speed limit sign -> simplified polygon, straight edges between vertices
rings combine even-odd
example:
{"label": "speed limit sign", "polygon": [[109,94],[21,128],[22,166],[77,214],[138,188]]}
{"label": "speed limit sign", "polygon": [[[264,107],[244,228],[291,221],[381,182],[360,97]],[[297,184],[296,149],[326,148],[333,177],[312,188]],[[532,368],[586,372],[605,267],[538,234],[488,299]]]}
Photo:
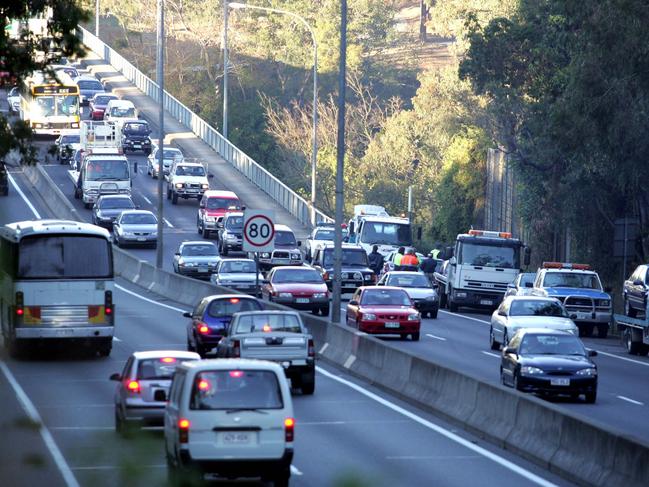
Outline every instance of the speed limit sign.
{"label": "speed limit sign", "polygon": [[243,237],[243,251],[248,252],[271,252],[274,247],[274,239],[275,235],[274,226],[274,211],[270,210],[250,210],[246,209],[244,212]]}

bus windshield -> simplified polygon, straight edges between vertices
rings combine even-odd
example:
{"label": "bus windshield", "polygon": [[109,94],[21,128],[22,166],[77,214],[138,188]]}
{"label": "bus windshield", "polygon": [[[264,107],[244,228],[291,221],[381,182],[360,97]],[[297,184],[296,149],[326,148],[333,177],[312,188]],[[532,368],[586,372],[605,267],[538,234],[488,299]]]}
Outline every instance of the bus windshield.
{"label": "bus windshield", "polygon": [[520,268],[520,256],[519,247],[497,245],[491,245],[483,243],[474,243],[465,241],[461,243],[458,261],[461,264],[476,266],[504,268]]}
{"label": "bus windshield", "polygon": [[51,116],[64,116],[77,115],[79,112],[79,100],[77,95],[46,95],[46,96],[37,96],[32,104],[32,108],[34,116],[50,117]]}
{"label": "bus windshield", "polygon": [[111,246],[107,239],[98,236],[84,235],[53,235],[45,235],[27,236],[20,241],[18,249],[18,279],[109,278],[113,277]]}
{"label": "bus windshield", "polygon": [[400,246],[412,246],[412,241],[411,228],[409,224],[405,223],[373,222],[367,220],[363,226],[360,237],[360,242],[366,243],[371,245],[376,244],[380,244]]}
{"label": "bus windshield", "polygon": [[129,172],[128,163],[126,160],[118,159],[113,159],[111,160],[90,160],[87,165],[86,172],[86,179],[98,181],[101,180],[129,180]]}

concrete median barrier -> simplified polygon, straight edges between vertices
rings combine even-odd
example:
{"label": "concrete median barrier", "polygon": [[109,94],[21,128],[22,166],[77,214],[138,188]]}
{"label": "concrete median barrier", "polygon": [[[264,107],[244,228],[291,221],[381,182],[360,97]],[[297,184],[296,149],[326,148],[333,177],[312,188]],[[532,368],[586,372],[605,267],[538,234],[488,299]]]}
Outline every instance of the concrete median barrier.
{"label": "concrete median barrier", "polygon": [[[580,485],[615,487],[645,487],[649,485],[649,443],[619,433],[606,426],[571,413],[552,403],[497,385],[486,383],[472,376],[449,368],[344,325],[330,324],[326,319],[304,314],[304,320],[314,337],[319,358],[341,367],[421,408],[439,415],[490,441],[511,451]],[[230,290],[161,270],[123,250],[115,247],[114,258],[115,270],[122,278],[191,308],[205,295],[235,292]],[[57,218],[81,220],[75,209],[40,167],[24,168],[27,178]],[[280,305],[269,303],[268,308],[288,309]]]}

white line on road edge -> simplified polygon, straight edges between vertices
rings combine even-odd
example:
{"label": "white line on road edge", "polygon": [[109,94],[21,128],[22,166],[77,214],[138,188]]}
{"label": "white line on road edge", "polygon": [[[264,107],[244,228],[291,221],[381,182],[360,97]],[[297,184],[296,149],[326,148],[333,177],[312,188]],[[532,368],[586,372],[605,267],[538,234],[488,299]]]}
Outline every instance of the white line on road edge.
{"label": "white line on road edge", "polygon": [[35,208],[17,184],[14,179],[11,175],[12,174],[8,173],[8,177],[10,181],[14,188],[19,194],[36,217],[36,218],[40,219],[42,218],[38,211]]}
{"label": "white line on road edge", "polygon": [[638,360],[634,360],[629,358],[623,357],[613,354],[601,351],[598,351],[598,354],[614,358],[633,363],[649,367],[649,362],[643,362]]}
{"label": "white line on road edge", "polygon": [[631,399],[627,397],[618,395],[616,397],[624,401],[626,401],[633,404],[638,405],[644,406],[644,403]]}
{"label": "white line on road edge", "polygon": [[51,434],[43,422],[37,410],[4,362],[0,362],[0,367],[15,393],[24,410],[33,422],[39,425],[39,431],[43,440],[68,487],[79,487],[79,484],[61,452],[55,442]]}
{"label": "white line on road edge", "polygon": [[293,465],[291,465],[290,468],[292,474],[298,476],[304,475],[303,474],[298,468]]}
{"label": "white line on road edge", "polygon": [[439,312],[445,314],[460,317],[465,319],[474,321],[487,324],[491,324],[489,323],[491,322],[483,320],[455,313],[442,310],[439,310]]}
{"label": "white line on road edge", "polygon": [[497,358],[501,358],[501,356],[497,354],[490,352],[485,351],[481,351],[483,354]]}
{"label": "white line on road edge", "polygon": [[351,388],[371,399],[404,416],[471,450],[491,460],[509,470],[525,478],[538,485],[545,487],[557,487],[556,485],[525,469],[508,460],[477,445],[399,406],[373,393],[354,383],[333,374],[325,370],[320,367],[316,367],[316,370],[327,377]]}
{"label": "white line on road edge", "polygon": [[176,311],[183,313],[187,310],[185,310],[153,300],[140,295],[128,289],[121,286],[122,285],[115,284],[114,286],[122,291],[132,295],[138,298],[148,302],[154,304]]}
{"label": "white line on road edge", "polygon": [[174,227],[166,218],[163,218],[164,222],[171,228],[175,228]]}
{"label": "white line on road edge", "polygon": [[115,336],[113,336],[113,340],[117,342],[120,342],[123,341]]}
{"label": "white line on road edge", "polygon": [[143,195],[139,195],[149,204],[152,205],[152,203],[146,196],[142,194]]}
{"label": "white line on road edge", "polygon": [[447,339],[445,338],[430,334],[426,334],[426,336],[437,340],[446,341]]}

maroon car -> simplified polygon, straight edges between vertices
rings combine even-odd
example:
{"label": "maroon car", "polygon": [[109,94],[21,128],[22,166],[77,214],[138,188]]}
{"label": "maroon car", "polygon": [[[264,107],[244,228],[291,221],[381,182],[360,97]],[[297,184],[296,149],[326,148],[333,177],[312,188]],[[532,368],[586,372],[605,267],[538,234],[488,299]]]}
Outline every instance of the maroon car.
{"label": "maroon car", "polygon": [[296,309],[309,310],[314,314],[320,312],[327,317],[329,313],[329,292],[326,284],[319,272],[312,268],[299,266],[286,266],[272,268],[262,288],[262,297],[270,301],[285,305]]}
{"label": "maroon car", "polygon": [[347,324],[369,334],[397,334],[402,339],[406,339],[409,334],[413,341],[419,341],[420,335],[421,317],[406,291],[402,288],[386,286],[365,286],[357,289],[347,306],[346,318]]}
{"label": "maroon car", "polygon": [[97,93],[91,98],[89,102],[90,116],[92,120],[103,120],[106,107],[110,100],[117,100],[118,98],[116,95],[103,93]]}

